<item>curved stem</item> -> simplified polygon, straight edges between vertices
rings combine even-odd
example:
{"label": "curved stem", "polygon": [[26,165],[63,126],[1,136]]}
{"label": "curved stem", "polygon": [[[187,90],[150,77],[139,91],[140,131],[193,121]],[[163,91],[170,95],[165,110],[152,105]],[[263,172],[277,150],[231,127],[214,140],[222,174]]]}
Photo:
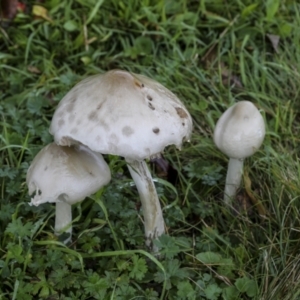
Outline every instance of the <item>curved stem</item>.
{"label": "curved stem", "polygon": [[151,248],[153,252],[157,252],[157,248],[153,244],[153,239],[155,239],[164,233],[165,233],[164,222],[163,216],[160,203],[158,197],[151,175],[145,161],[127,161],[129,170],[138,190],[140,198],[142,205],[144,220],[145,233],[146,239],[146,245]]}
{"label": "curved stem", "polygon": [[[72,233],[72,212],[71,205],[65,202],[57,202],[56,205],[55,226],[55,235],[59,235],[63,232],[68,233],[71,235],[63,242],[66,244],[71,241]],[[67,228],[66,229],[66,230],[63,229]]]}
{"label": "curved stem", "polygon": [[240,186],[242,176],[244,159],[238,159],[230,158],[228,165],[225,188],[224,197],[224,202],[227,204],[231,204],[232,200],[235,196],[237,191]]}

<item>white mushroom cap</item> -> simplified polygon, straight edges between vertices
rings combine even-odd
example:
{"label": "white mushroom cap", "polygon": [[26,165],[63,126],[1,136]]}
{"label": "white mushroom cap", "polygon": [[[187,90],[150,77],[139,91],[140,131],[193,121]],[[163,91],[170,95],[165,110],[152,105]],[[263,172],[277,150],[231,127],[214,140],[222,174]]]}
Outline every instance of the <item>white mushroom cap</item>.
{"label": "white mushroom cap", "polygon": [[86,197],[94,193],[110,181],[111,177],[109,168],[103,158],[101,154],[93,152],[85,146],[81,145],[74,147],[62,147],[52,143],[45,147],[37,154],[28,170],[26,180],[30,195],[36,192],[36,194],[31,201],[31,205],[37,206],[42,203],[49,202],[59,202],[63,201],[71,205],[83,200]]}
{"label": "white mushroom cap", "polygon": [[89,77],[77,84],[61,101],[53,117],[50,130],[59,145],[67,145],[81,143],[93,150],[105,154],[113,154],[136,160],[142,160],[163,151],[166,146],[173,144],[180,148],[183,141],[189,139],[192,128],[192,119],[185,107],[175,95],[159,83],[142,75],[133,74],[119,70],[113,70],[103,74]]}
{"label": "white mushroom cap", "polygon": [[230,158],[242,159],[252,155],[258,150],[264,140],[265,132],[265,124],[262,116],[254,104],[248,101],[240,101],[225,111],[218,121],[214,131],[214,142],[219,149]]}

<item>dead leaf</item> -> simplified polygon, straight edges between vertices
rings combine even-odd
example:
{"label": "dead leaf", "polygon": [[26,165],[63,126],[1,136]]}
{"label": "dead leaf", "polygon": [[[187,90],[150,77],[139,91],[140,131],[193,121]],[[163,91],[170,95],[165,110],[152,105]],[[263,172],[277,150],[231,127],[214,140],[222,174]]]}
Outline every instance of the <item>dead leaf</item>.
{"label": "dead leaf", "polygon": [[234,210],[235,213],[242,214],[246,214],[249,216],[253,215],[253,206],[250,198],[244,189],[240,189],[236,194],[233,204]]}
{"label": "dead leaf", "polygon": [[17,10],[24,13],[27,9],[26,4],[21,2],[18,2],[17,5]]}
{"label": "dead leaf", "polygon": [[202,61],[204,64],[206,69],[209,70],[220,70],[222,78],[222,82],[224,86],[230,85],[239,88],[243,88],[243,85],[240,79],[237,75],[233,74],[224,63],[219,61],[217,51],[213,49],[211,49],[203,56]]}
{"label": "dead leaf", "polygon": [[158,177],[162,178],[166,180],[172,184],[175,185],[178,179],[178,173],[176,169],[172,167],[166,159],[162,156],[160,157],[158,157],[151,159],[151,163],[153,163],[155,167],[156,172]]}
{"label": "dead leaf", "polygon": [[17,14],[17,10],[18,2],[17,0],[1,0],[0,3],[0,17],[4,19],[7,19],[12,20],[15,16]]}
{"label": "dead leaf", "polygon": [[252,204],[256,207],[260,216],[265,217],[266,217],[267,213],[267,212],[263,204],[259,199],[255,193],[251,190],[251,181],[248,175],[248,171],[244,171],[244,175],[243,177],[245,189],[247,194],[251,200]]}
{"label": "dead leaf", "polygon": [[271,43],[276,53],[279,53],[279,48],[278,50],[280,39],[281,38],[277,35],[269,34],[267,34],[267,36]]}
{"label": "dead leaf", "polygon": [[38,5],[33,5],[32,12],[33,15],[37,17],[42,18],[50,22],[51,24],[53,21],[48,15],[48,10],[42,6]]}
{"label": "dead leaf", "polygon": [[30,66],[30,64],[27,68],[28,71],[35,74],[40,74],[41,72],[37,67],[33,66]]}
{"label": "dead leaf", "polygon": [[233,74],[226,68],[225,64],[221,62],[221,69],[222,81],[223,85],[231,85],[239,88],[243,88],[243,85],[239,77]]}

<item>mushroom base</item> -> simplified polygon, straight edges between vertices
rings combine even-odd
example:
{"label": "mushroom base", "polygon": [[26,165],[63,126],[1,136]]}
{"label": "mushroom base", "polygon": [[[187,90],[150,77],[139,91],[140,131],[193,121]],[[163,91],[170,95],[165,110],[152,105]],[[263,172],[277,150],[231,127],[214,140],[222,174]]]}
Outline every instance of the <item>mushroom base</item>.
{"label": "mushroom base", "polygon": [[158,252],[157,247],[153,244],[153,240],[165,233],[165,229],[163,216],[161,207],[155,187],[150,173],[145,161],[128,161],[127,159],[128,168],[135,183],[141,200],[144,219],[144,223],[146,240],[146,245],[154,252]]}

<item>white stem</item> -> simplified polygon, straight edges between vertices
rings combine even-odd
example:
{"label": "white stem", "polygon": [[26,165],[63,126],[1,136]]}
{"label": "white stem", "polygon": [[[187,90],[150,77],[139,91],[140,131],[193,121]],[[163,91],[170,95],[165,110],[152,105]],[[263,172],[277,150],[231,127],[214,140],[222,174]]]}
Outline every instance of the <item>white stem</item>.
{"label": "white stem", "polygon": [[237,191],[240,186],[242,176],[244,159],[238,159],[230,158],[228,165],[225,188],[224,197],[224,202],[227,204],[231,204],[232,200],[235,196]]}
{"label": "white stem", "polygon": [[[59,236],[62,232],[69,233],[70,237],[65,240],[64,243],[66,244],[71,241],[72,231],[72,212],[71,205],[65,202],[57,202],[56,205],[55,225],[55,234]],[[68,226],[68,227],[64,232],[63,230]]]}
{"label": "white stem", "polygon": [[152,244],[153,240],[165,233],[164,221],[160,203],[158,197],[150,172],[145,161],[127,161],[129,170],[138,190],[142,205],[144,219],[144,223],[146,240],[146,245],[151,248],[153,252],[157,252],[157,248]]}

